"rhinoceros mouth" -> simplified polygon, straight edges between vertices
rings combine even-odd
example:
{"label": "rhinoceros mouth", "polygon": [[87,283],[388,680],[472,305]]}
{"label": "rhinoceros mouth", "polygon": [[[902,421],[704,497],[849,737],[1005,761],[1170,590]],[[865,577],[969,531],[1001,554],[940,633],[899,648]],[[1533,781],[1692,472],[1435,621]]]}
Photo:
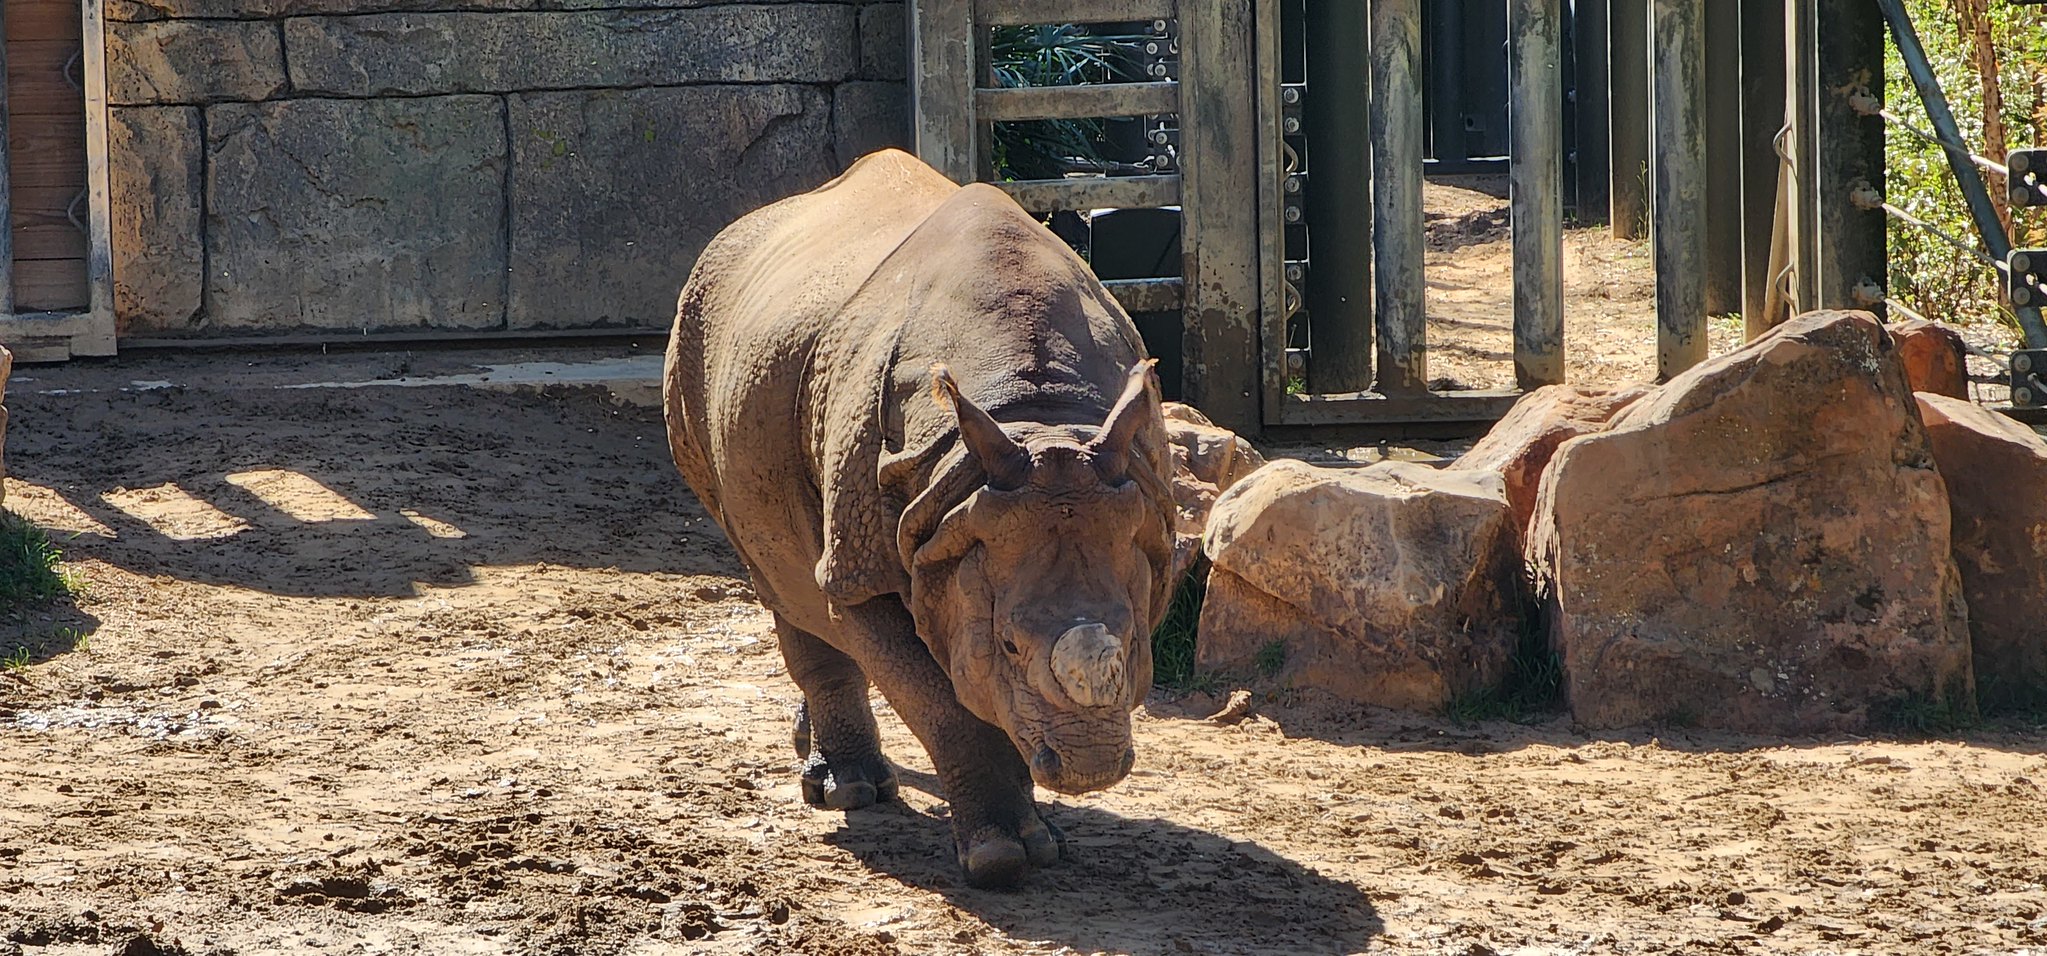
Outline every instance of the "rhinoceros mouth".
{"label": "rhinoceros mouth", "polygon": [[1045,742],[1031,742],[1019,750],[1027,756],[1032,779],[1037,785],[1061,794],[1077,795],[1104,789],[1124,779],[1134,767],[1135,751],[1126,738],[1119,747],[1096,746],[1062,749]]}

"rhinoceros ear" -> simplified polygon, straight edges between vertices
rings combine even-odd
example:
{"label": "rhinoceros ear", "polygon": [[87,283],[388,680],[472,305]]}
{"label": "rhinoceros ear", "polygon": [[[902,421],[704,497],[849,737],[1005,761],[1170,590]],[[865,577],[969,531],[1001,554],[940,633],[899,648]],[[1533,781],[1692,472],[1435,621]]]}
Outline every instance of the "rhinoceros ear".
{"label": "rhinoceros ear", "polygon": [[1087,446],[1097,471],[1105,482],[1118,482],[1127,476],[1129,451],[1139,431],[1157,412],[1158,402],[1151,397],[1156,384],[1155,359],[1146,359],[1131,367],[1123,392],[1109,413],[1099,433]]}
{"label": "rhinoceros ear", "polygon": [[1008,490],[1020,487],[1027,478],[1030,464],[1029,453],[1015,442],[989,414],[964,396],[948,368],[941,363],[931,367],[934,398],[952,408],[956,416],[962,441],[981,466],[991,487]]}

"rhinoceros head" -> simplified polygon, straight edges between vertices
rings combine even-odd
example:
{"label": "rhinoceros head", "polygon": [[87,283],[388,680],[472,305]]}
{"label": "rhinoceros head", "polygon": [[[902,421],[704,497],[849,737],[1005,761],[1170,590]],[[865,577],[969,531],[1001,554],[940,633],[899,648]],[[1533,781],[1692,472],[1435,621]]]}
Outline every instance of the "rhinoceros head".
{"label": "rhinoceros head", "polygon": [[1161,416],[1149,362],[1134,367],[1123,393],[1100,428],[1020,429],[1021,441],[965,397],[943,367],[934,369],[935,390],[957,413],[961,441],[985,480],[952,509],[911,554],[912,610],[924,639],[951,676],[958,699],[976,716],[1004,730],[1028,763],[1036,783],[1062,793],[1081,793],[1109,786],[1127,775],[1134,762],[1129,711],[1142,700],[1152,680],[1150,632],[1164,608],[1172,551],[1169,494],[1149,456],[1134,444]]}

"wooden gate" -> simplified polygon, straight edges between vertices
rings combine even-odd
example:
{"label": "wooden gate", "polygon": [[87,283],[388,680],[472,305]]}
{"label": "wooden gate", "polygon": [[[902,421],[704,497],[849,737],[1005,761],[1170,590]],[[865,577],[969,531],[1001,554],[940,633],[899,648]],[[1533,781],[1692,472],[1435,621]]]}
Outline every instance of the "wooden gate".
{"label": "wooden gate", "polygon": [[[914,147],[922,159],[959,183],[994,179],[990,143],[996,122],[1177,114],[1179,162],[1149,175],[1097,176],[998,183],[1026,208],[1039,213],[1117,208],[1180,208],[1182,261],[1180,278],[1113,280],[1106,285],[1132,313],[1179,310],[1184,318],[1182,395],[1221,424],[1255,434],[1261,421],[1259,318],[1267,290],[1261,282],[1259,221],[1263,144],[1277,141],[1261,129],[1253,86],[1254,0],[915,0],[913,14]],[[1068,87],[1000,88],[994,80],[988,49],[995,27],[1040,24],[1100,24],[1132,21],[1177,21],[1180,78]]]}
{"label": "wooden gate", "polygon": [[6,0],[0,16],[4,23],[4,87],[0,87],[0,127],[8,148],[0,154],[0,221],[10,226],[0,230],[0,340],[23,361],[63,360],[75,355],[112,355],[115,349],[109,210],[105,48],[100,0]]}

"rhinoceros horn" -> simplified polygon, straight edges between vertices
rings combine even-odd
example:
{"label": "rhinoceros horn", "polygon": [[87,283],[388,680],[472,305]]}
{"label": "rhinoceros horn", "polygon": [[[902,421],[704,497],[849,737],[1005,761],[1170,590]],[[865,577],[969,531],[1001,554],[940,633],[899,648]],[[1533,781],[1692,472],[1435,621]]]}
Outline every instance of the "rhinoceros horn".
{"label": "rhinoceros horn", "polygon": [[1105,482],[1118,482],[1126,476],[1128,467],[1128,453],[1138,432],[1149,418],[1150,408],[1145,400],[1153,378],[1156,359],[1146,359],[1131,367],[1123,392],[1109,413],[1100,432],[1087,446],[1097,471]]}
{"label": "rhinoceros horn", "polygon": [[1054,645],[1050,661],[1055,679],[1067,696],[1080,705],[1088,707],[1108,706],[1121,703],[1126,692],[1121,642],[1101,623],[1078,625],[1066,631]]}
{"label": "rhinoceros horn", "polygon": [[1028,452],[1015,442],[987,412],[962,395],[957,383],[945,365],[936,363],[931,369],[934,397],[954,410],[963,442],[982,468],[991,487],[1007,490],[1021,486],[1028,476],[1030,461]]}

